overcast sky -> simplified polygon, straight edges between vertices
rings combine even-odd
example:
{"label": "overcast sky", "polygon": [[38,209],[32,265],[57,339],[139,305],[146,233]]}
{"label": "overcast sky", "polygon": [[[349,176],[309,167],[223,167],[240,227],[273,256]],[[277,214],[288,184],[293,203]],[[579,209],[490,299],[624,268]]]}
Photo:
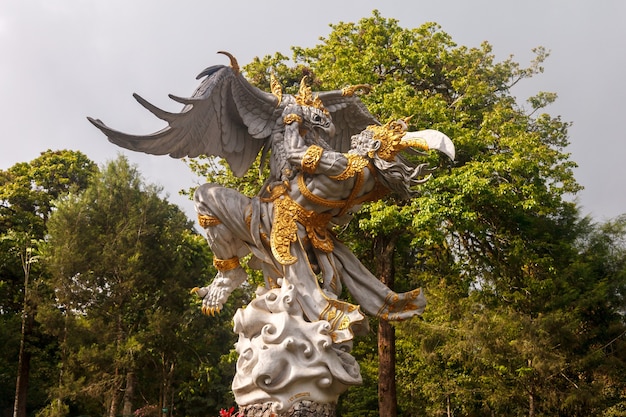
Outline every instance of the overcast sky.
{"label": "overcast sky", "polygon": [[86,120],[86,115],[101,119],[111,127],[130,133],[150,133],[163,127],[163,123],[140,106],[131,96],[134,91],[158,105],[175,112],[181,107],[167,98],[168,93],[188,97],[196,87],[195,75],[210,65],[228,63],[218,50],[230,51],[243,66],[254,57],[281,52],[290,56],[290,46],[312,47],[331,32],[330,23],[359,21],[378,8],[384,17],[398,19],[401,26],[411,29],[431,20],[441,25],[457,44],[476,48],[484,40],[492,44],[499,61],[511,55],[523,66],[529,65],[533,47],[545,46],[552,54],[544,65],[545,72],[524,83],[513,92],[521,100],[540,91],[556,92],[560,98],[545,111],[574,123],[570,131],[570,156],[579,166],[574,173],[585,189],[576,197],[584,213],[602,221],[626,212],[626,164],[623,159],[626,148],[622,126],[626,99],[624,73],[626,66],[626,0],[561,0],[491,1],[453,0],[357,1],[325,0],[300,2],[269,0],[257,1],[165,0],[1,0],[0,5],[0,170],[35,158],[45,149],[78,149],[100,165],[122,153],[137,165],[148,182],[161,184],[171,200],[193,217],[193,204],[177,193],[199,181],[181,161],[165,156],[148,156],[117,148]]}

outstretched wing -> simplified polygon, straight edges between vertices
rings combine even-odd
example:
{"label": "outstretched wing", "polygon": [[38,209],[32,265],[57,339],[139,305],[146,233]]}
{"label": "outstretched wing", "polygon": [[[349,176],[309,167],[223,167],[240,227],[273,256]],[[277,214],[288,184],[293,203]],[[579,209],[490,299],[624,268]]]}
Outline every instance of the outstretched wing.
{"label": "outstretched wing", "polygon": [[197,78],[205,78],[190,99],[169,95],[170,98],[185,105],[180,113],[170,113],[155,106],[136,94],[133,95],[139,103],[159,118],[167,122],[168,126],[161,130],[147,135],[135,135],[123,133],[110,128],[100,121],[88,117],[89,121],[102,131],[112,143],[128,149],[158,155],[169,154],[173,158],[195,157],[203,154],[224,157],[235,175],[242,176],[250,166],[270,135],[275,121],[280,115],[282,109],[276,107],[279,103],[276,97],[253,86],[240,74],[235,62],[233,68],[225,66],[213,66],[202,72]]}
{"label": "outstretched wing", "polygon": [[330,112],[335,128],[335,136],[329,140],[329,145],[334,149],[340,152],[347,152],[350,148],[352,136],[359,133],[368,126],[373,125],[379,125],[380,123],[369,111],[358,96],[348,93],[344,90],[333,90],[335,91],[321,92],[318,95],[324,106]]}

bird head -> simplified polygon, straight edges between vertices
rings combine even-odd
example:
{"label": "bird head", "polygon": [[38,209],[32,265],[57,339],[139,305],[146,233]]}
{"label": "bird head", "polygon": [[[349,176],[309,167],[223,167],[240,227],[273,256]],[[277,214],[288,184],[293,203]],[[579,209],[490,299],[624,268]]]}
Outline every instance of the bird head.
{"label": "bird head", "polygon": [[311,89],[306,83],[306,76],[301,79],[300,88],[298,94],[294,97],[297,105],[300,106],[302,120],[301,127],[305,132],[313,132],[316,140],[320,138],[325,140],[333,137],[335,133],[335,127],[332,121],[330,114],[321,101],[318,96],[313,96]]}

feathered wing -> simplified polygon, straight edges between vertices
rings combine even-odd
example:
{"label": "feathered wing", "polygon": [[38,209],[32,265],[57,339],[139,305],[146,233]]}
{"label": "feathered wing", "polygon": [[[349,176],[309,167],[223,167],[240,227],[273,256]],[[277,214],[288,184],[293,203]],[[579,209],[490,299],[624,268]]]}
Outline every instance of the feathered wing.
{"label": "feathered wing", "polygon": [[235,175],[242,176],[250,166],[270,135],[276,119],[282,111],[276,97],[253,86],[239,73],[238,69],[225,66],[213,66],[202,72],[197,78],[205,78],[190,99],[169,95],[170,98],[185,105],[180,113],[171,113],[158,108],[135,93],[134,96],[137,101],[156,116],[169,124],[164,129],[148,135],[135,135],[123,133],[110,128],[101,121],[89,118],[90,122],[100,129],[113,144],[132,150],[157,155],[169,154],[172,158],[195,157],[203,154],[222,157],[227,161]]}
{"label": "feathered wing", "polygon": [[368,126],[373,125],[379,125],[380,123],[369,111],[358,96],[348,95],[342,90],[333,90],[335,91],[321,92],[317,95],[331,115],[335,129],[335,136],[329,140],[329,145],[334,149],[340,152],[347,152],[350,148],[352,136],[361,132]]}

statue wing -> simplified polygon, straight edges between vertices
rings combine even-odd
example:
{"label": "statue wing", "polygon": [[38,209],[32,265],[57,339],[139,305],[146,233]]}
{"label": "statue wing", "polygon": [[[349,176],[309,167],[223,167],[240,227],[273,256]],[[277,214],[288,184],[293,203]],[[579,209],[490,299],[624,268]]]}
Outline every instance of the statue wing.
{"label": "statue wing", "polygon": [[161,130],[147,135],[135,135],[123,133],[110,128],[99,120],[88,118],[90,122],[102,131],[113,144],[132,150],[157,155],[169,154],[172,158],[195,157],[203,154],[224,157],[235,175],[242,176],[251,165],[271,134],[275,121],[282,111],[277,97],[253,86],[240,74],[235,60],[231,57],[232,67],[218,65],[208,68],[196,78],[205,78],[190,99],[169,95],[171,99],[185,105],[179,113],[170,113],[155,106],[136,94],[133,95],[139,103],[159,118],[167,122],[168,126]]}
{"label": "statue wing", "polygon": [[361,85],[347,89],[324,92],[320,92],[318,95],[324,106],[330,112],[336,132],[333,138],[329,140],[329,145],[334,149],[340,152],[347,152],[350,148],[352,136],[361,132],[368,126],[373,125],[379,125],[380,123],[369,111],[357,95],[353,94],[355,89],[365,89],[369,90],[369,87]]}

